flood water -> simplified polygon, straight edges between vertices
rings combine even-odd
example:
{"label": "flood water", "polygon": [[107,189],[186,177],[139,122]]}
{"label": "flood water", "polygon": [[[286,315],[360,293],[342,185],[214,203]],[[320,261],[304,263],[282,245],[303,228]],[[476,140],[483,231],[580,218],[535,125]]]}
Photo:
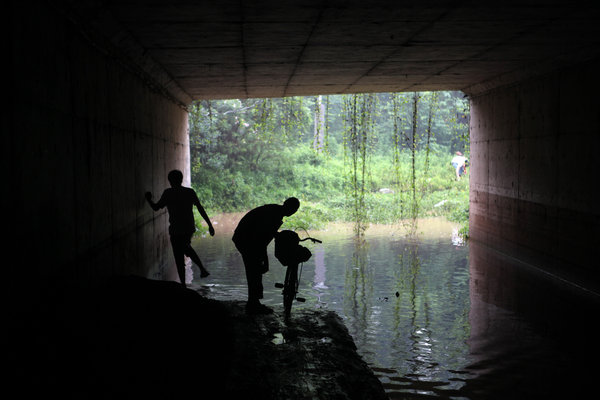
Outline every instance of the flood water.
{"label": "flood water", "polygon": [[[303,265],[298,296],[307,299],[304,303],[295,302],[292,310],[300,308],[319,308],[335,311],[342,317],[357,346],[357,350],[373,370],[392,399],[450,398],[455,399],[524,398],[554,398],[557,393],[572,399],[596,387],[598,346],[594,321],[599,315],[595,296],[583,295],[567,284],[559,282],[527,265],[521,265],[477,243],[464,243],[456,236],[457,226],[442,219],[419,220],[417,235],[407,235],[403,226],[371,226],[363,240],[355,240],[351,225],[337,224],[324,231],[312,231],[311,235],[322,240],[323,244],[304,243],[313,252],[313,257]],[[201,280],[195,266],[187,275],[195,274],[191,287],[207,297],[222,300],[245,300],[247,292],[243,263],[231,240],[232,231],[241,215],[223,215],[212,218],[217,234],[213,237],[195,239],[193,244],[212,276]],[[265,291],[264,303],[283,313],[281,289],[274,288],[275,282],[282,282],[285,270],[274,257],[272,244],[269,248],[270,271],[263,276]]]}

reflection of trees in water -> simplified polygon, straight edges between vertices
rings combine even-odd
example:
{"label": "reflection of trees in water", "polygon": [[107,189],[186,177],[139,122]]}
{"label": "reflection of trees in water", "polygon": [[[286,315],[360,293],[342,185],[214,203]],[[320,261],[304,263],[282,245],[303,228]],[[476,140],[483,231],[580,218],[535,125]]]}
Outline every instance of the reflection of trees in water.
{"label": "reflection of trees in water", "polygon": [[[468,283],[468,272],[464,257],[457,257],[454,252],[435,253],[421,244],[414,238],[407,237],[400,252],[393,279],[395,283],[396,297],[392,322],[394,334],[392,348],[404,349],[398,371],[402,374],[413,374],[424,377],[435,377],[441,373],[441,366],[460,369],[468,352],[464,344],[469,336],[468,312],[469,308]],[[426,265],[422,265],[422,259],[426,260]]]}
{"label": "reflection of trees in water", "polygon": [[[398,301],[395,306],[394,322],[396,335],[395,341],[404,340],[408,335],[411,355],[411,373],[421,375],[436,364],[432,357],[432,347],[434,343],[431,336],[430,321],[431,310],[427,291],[423,291],[423,288],[419,286],[420,281],[421,263],[419,256],[419,244],[415,237],[411,235],[399,256],[396,272],[397,292]],[[410,333],[401,328],[402,321],[408,322]],[[404,303],[406,310],[401,309]]]}
{"label": "reflection of trees in water", "polygon": [[371,300],[373,296],[373,272],[370,267],[369,244],[363,237],[357,235],[354,239],[351,263],[347,265],[345,273],[344,298],[344,306],[346,314],[353,316],[353,328],[354,332],[360,333],[362,340],[367,340],[362,334],[366,335],[371,309]]}

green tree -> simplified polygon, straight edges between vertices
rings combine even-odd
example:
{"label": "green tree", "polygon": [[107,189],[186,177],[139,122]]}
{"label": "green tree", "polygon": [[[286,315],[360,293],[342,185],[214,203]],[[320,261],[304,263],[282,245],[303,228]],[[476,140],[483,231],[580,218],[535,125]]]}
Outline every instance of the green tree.
{"label": "green tree", "polygon": [[[386,93],[359,95],[337,95],[259,99],[199,101],[192,104],[189,116],[192,182],[206,207],[219,211],[242,211],[267,202],[278,202],[291,195],[300,196],[304,209],[324,220],[337,220],[359,221],[358,231],[364,231],[367,222],[389,222],[442,212],[449,216],[463,215],[468,205],[468,182],[457,183],[453,179],[449,162],[454,151],[460,150],[468,154],[468,102],[460,92],[421,92],[417,93]],[[306,214],[295,219],[311,223],[318,219]],[[396,193],[392,196],[379,194],[379,188],[390,188]],[[461,200],[445,202],[443,207],[432,207],[450,198]]]}

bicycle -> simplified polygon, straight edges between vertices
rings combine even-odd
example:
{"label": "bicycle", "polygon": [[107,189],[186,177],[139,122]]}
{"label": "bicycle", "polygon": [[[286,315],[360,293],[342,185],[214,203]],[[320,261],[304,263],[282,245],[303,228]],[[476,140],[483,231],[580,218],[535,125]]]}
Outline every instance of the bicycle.
{"label": "bicycle", "polygon": [[[275,237],[275,257],[279,260],[281,264],[287,267],[285,277],[284,283],[276,283],[275,287],[283,289],[284,316],[287,321],[291,314],[292,303],[294,299],[299,302],[305,302],[305,298],[297,297],[299,282],[302,270],[302,264],[313,256],[309,249],[298,244],[303,241],[310,240],[314,243],[321,243],[323,241],[310,237],[301,240],[296,232],[289,230],[285,230],[277,233]],[[300,263],[300,271],[298,269]]]}

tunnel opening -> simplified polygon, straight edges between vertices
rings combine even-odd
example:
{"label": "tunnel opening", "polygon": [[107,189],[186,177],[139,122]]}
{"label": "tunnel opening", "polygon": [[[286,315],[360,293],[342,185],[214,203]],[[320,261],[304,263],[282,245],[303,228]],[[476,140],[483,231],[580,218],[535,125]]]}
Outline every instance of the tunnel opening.
{"label": "tunnel opening", "polygon": [[468,175],[469,141],[469,102],[461,91],[389,93],[200,101],[193,102],[189,117],[191,183],[208,209],[214,213],[242,212],[263,204],[278,202],[293,194],[302,201],[301,211],[289,222],[296,229],[315,229],[324,227],[328,222],[353,222],[357,234],[362,235],[370,224],[391,224],[440,215],[461,224],[460,233],[465,238],[468,234],[469,181]]}

